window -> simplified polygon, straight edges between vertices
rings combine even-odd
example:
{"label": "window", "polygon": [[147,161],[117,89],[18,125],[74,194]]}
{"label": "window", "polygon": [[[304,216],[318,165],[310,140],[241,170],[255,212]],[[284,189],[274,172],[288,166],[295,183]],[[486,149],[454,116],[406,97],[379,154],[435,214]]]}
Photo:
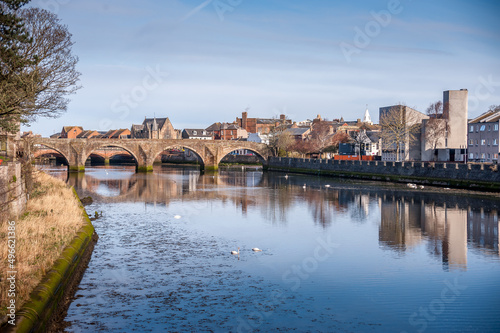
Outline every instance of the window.
{"label": "window", "polygon": [[491,125],[488,125],[488,131],[491,131]]}
{"label": "window", "polygon": [[474,140],[472,139],[469,140],[469,145],[473,145],[474,144]]}
{"label": "window", "polygon": [[499,125],[497,124],[494,125],[494,130],[497,131],[498,131],[499,127]]}
{"label": "window", "polygon": [[485,127],[487,127],[485,125],[481,125],[480,130],[481,131],[485,131]]}
{"label": "window", "polygon": [[484,145],[486,144],[486,140],[484,139],[481,140],[481,145],[485,146]]}
{"label": "window", "polygon": [[476,132],[480,131],[479,130],[479,125],[476,125]]}
{"label": "window", "polygon": [[498,143],[497,139],[494,139],[493,141],[493,145],[496,145],[494,146],[498,145]]}
{"label": "window", "polygon": [[195,130],[193,130],[193,135],[197,135],[197,131]]}
{"label": "window", "polygon": [[474,154],[472,153],[469,154],[469,159],[473,159],[474,158]]}
{"label": "window", "polygon": [[481,156],[482,159],[485,159],[485,153],[482,153]]}
{"label": "window", "polygon": [[488,159],[492,158],[491,157],[490,153],[488,153],[487,156]]}
{"label": "window", "polygon": [[479,142],[476,138],[476,147],[479,143]]}
{"label": "window", "polygon": [[472,125],[470,125],[470,130],[468,131],[473,132],[474,130],[474,126]]}

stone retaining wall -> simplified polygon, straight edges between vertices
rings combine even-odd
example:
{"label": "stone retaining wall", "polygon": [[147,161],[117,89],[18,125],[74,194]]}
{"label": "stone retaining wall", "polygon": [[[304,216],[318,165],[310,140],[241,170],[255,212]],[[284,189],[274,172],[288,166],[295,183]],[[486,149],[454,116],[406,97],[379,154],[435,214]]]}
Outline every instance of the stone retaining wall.
{"label": "stone retaining wall", "polygon": [[26,206],[26,194],[24,181],[22,180],[21,173],[21,163],[17,162],[3,162],[0,166],[0,218],[5,219],[5,220],[11,217],[17,217],[23,212]]}
{"label": "stone retaining wall", "polygon": [[442,163],[416,162],[394,162],[372,161],[350,161],[271,157],[269,161],[269,170],[273,170],[343,177],[361,179],[412,183],[453,187],[486,190],[500,191],[500,174],[496,166],[480,164]]}

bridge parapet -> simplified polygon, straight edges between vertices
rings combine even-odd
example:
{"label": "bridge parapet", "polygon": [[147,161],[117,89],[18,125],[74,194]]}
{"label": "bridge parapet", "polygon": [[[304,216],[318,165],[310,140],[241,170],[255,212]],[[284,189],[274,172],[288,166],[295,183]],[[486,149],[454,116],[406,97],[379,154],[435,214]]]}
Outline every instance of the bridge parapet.
{"label": "bridge parapet", "polygon": [[253,142],[240,141],[208,140],[176,140],[172,139],[162,140],[130,139],[61,139],[36,138],[33,143],[43,145],[60,153],[68,162],[68,168],[69,172],[84,172],[85,168],[85,162],[90,155],[95,152],[101,150],[105,147],[115,147],[123,149],[132,155],[137,164],[136,172],[152,172],[154,160],[164,151],[175,148],[186,148],[192,151],[199,156],[202,162],[202,168],[209,170],[216,170],[221,160],[228,154],[236,150],[244,149],[252,151],[262,158],[264,164],[267,164],[268,159],[271,155],[271,151],[267,145]]}

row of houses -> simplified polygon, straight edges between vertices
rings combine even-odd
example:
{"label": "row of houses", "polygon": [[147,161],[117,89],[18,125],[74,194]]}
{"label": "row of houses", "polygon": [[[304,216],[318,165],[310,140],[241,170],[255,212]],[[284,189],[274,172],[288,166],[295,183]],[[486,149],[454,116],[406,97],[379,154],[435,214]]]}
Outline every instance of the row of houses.
{"label": "row of houses", "polygon": [[81,126],[64,126],[61,132],[50,136],[52,138],[75,139],[88,139],[92,138],[107,139],[126,139],[130,138],[131,132],[127,129],[121,129],[105,131],[88,130],[84,130]]}
{"label": "row of houses", "polygon": [[[464,162],[468,161],[493,162],[498,160],[500,139],[498,128],[500,120],[500,110],[491,110],[474,119],[468,119],[468,90],[463,89],[443,91],[443,111],[435,114],[426,114],[404,105],[394,105],[379,108],[379,119],[384,119],[392,110],[397,109],[403,116],[403,122],[408,126],[418,125],[419,130],[413,141],[409,136],[400,140],[397,145],[384,142],[381,133],[383,126],[373,123],[367,106],[363,119],[346,122],[343,118],[330,120],[323,119],[319,114],[315,119],[295,122],[283,115],[276,118],[249,118],[247,109],[231,123],[217,122],[205,128],[188,128],[181,131],[174,128],[169,118],[145,118],[141,125],[132,125],[130,129],[121,129],[104,132],[85,130],[79,126],[65,126],[60,133],[52,136],[62,138],[98,138],[121,139],[188,139],[211,140],[245,140],[268,144],[276,133],[287,132],[296,142],[312,140],[322,136],[326,143],[338,144],[338,133],[345,133],[346,137],[339,145],[338,158],[349,156],[367,156],[386,161],[445,161]],[[446,130],[436,135],[436,127],[441,127]]]}

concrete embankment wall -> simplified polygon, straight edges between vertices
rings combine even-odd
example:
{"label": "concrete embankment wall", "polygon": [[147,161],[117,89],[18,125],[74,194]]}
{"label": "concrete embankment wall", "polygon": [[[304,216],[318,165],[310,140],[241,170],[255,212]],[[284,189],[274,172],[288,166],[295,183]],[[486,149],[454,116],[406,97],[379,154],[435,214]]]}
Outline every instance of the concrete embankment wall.
{"label": "concrete embankment wall", "polygon": [[258,156],[254,155],[226,155],[221,161],[221,163],[228,163],[233,164],[231,163],[238,164],[262,164],[262,161]]}
{"label": "concrete embankment wall", "polygon": [[359,179],[412,183],[443,186],[485,190],[500,191],[500,174],[496,166],[492,166],[481,164],[432,163],[424,162],[393,162],[371,161],[349,161],[271,157],[269,161],[269,170],[325,175]]}
{"label": "concrete embankment wall", "polygon": [[[219,163],[240,164],[262,164],[262,160],[258,156],[254,155],[226,155]],[[180,155],[176,155],[162,156],[161,160],[162,163],[183,164],[194,164],[200,162],[196,155],[192,154],[191,156]]]}
{"label": "concrete embankment wall", "polygon": [[[94,228],[83,207],[80,202],[83,217],[85,220],[85,225],[80,229],[75,237],[72,241],[63,251],[61,255],[52,268],[44,277],[41,282],[32,293],[30,299],[16,314],[16,321],[14,326],[8,324],[1,328],[0,331],[21,333],[28,332],[45,332],[55,321],[60,320],[59,316],[65,309],[72,292],[74,292],[80,281],[86,266],[90,259],[93,248],[97,238]],[[73,190],[78,201],[79,199],[75,191]]]}

